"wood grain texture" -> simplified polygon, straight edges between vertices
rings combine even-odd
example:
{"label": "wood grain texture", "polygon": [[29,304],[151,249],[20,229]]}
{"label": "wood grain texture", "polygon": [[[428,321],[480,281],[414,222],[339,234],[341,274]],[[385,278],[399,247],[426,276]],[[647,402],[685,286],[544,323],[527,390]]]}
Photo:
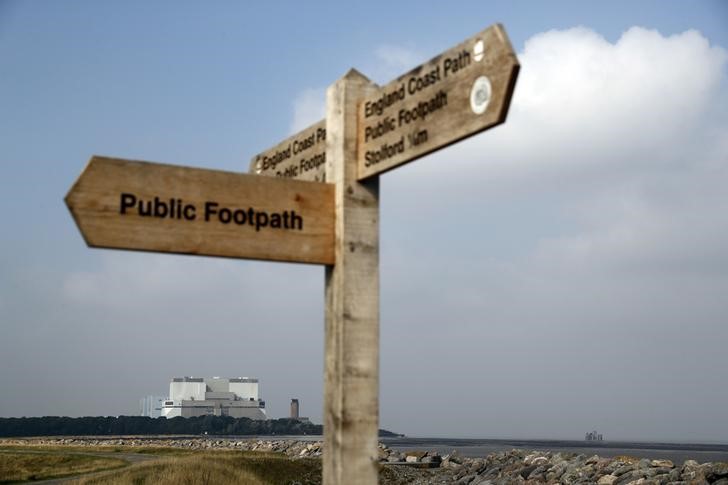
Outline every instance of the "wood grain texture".
{"label": "wood grain texture", "polygon": [[375,177],[363,183],[357,181],[356,151],[357,143],[356,107],[359,100],[377,88],[355,70],[346,75],[327,90],[327,179],[336,185],[336,265],[326,267],[325,375],[324,380],[324,437],[323,480],[325,485],[375,485],[378,481],[379,359],[379,180]]}
{"label": "wood grain texture", "polygon": [[271,148],[254,156],[250,162],[249,172],[259,175],[280,177],[311,181],[325,182],[326,128],[326,120],[321,120],[298,133],[288,138]]}
{"label": "wood grain texture", "polygon": [[[504,122],[506,118],[520,65],[504,29],[500,24],[495,24],[384,86],[375,93],[363,99],[359,107],[358,179],[362,180],[381,173]],[[478,114],[471,108],[471,95],[476,80],[484,76],[490,81],[491,95],[485,112]],[[401,113],[416,110],[422,102],[433,108],[424,118],[418,117],[407,122],[407,116]],[[374,110],[376,101],[389,94],[393,103]],[[386,125],[390,122],[381,135],[373,136],[379,123]],[[482,57],[477,54],[477,43],[481,40],[484,49]],[[384,154],[383,160],[375,161],[377,153]],[[403,97],[396,96],[403,86]],[[385,145],[393,149],[381,151]]]}
{"label": "wood grain texture", "polygon": [[[88,245],[95,247],[305,263],[330,264],[334,263],[334,186],[325,184],[261,177],[252,175],[94,156],[66,197],[66,203]],[[152,202],[156,197],[167,205],[167,217],[144,216],[139,214],[139,207],[125,207],[122,215],[122,194],[132,194],[139,200]],[[289,229],[271,226],[271,216],[287,212],[291,215],[292,211],[301,217],[300,226],[291,224]],[[195,206],[194,219],[171,217],[170,199],[181,200],[180,204]],[[236,221],[223,222],[222,207],[246,212],[244,222],[240,213]],[[261,226],[250,220],[250,209],[268,216],[268,226]],[[210,212],[206,218],[205,204],[214,202]],[[157,214],[165,212],[159,206]]]}

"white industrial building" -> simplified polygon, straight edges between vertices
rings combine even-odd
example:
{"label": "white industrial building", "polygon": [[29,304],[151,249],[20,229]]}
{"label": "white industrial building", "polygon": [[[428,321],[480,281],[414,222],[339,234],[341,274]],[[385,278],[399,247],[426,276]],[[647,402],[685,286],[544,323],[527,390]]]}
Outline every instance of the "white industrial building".
{"label": "white industrial building", "polygon": [[161,417],[161,410],[165,402],[166,398],[161,396],[154,396],[150,395],[140,399],[140,415],[155,418]]}
{"label": "white industrial building", "polygon": [[261,420],[267,419],[265,412],[265,402],[259,398],[258,385],[258,379],[249,377],[227,378],[214,377],[210,378],[176,377],[170,383],[169,399],[165,400],[161,409],[161,416],[169,418],[180,416],[189,417],[209,415],[239,417]]}

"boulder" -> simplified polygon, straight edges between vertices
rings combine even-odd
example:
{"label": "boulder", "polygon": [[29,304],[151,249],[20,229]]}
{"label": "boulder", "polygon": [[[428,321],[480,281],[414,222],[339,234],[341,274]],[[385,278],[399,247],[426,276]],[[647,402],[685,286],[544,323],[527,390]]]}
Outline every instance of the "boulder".
{"label": "boulder", "polygon": [[528,478],[531,473],[538,468],[538,465],[529,465],[523,468],[522,468],[518,474],[524,479]]}
{"label": "boulder", "polygon": [[600,478],[597,482],[598,485],[613,485],[618,479],[618,477],[610,474],[611,475],[605,475]]}

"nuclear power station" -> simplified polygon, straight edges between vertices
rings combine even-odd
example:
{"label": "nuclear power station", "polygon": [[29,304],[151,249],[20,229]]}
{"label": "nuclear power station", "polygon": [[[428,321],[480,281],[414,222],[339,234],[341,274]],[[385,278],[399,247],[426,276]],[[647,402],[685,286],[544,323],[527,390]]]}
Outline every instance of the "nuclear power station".
{"label": "nuclear power station", "polygon": [[161,407],[161,416],[169,418],[180,416],[185,417],[192,417],[209,415],[220,416],[242,417],[259,420],[268,419],[265,410],[265,402],[259,398],[258,379],[247,377],[227,378],[215,377],[207,378],[185,377],[174,377],[170,383],[169,396],[163,403]]}

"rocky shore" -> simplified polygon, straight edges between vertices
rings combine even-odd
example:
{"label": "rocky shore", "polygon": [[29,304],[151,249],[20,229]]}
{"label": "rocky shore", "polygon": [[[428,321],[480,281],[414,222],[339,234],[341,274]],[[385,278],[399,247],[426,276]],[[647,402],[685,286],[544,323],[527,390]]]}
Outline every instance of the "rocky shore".
{"label": "rocky shore", "polygon": [[[535,452],[518,449],[491,454],[483,458],[460,457],[456,451],[446,455],[425,451],[398,452],[380,443],[378,459],[383,466],[382,483],[393,484],[420,484],[501,485],[522,483],[529,484],[665,485],[689,485],[707,484],[728,485],[728,463],[717,462],[699,464],[691,459],[679,465],[667,460],[638,459],[626,456],[611,458],[570,453]],[[319,441],[191,438],[28,438],[24,439],[1,439],[0,445],[47,446],[92,446],[97,447],[140,446],[171,447],[198,450],[236,450],[261,451],[282,453],[295,459],[321,457],[323,444]]]}

